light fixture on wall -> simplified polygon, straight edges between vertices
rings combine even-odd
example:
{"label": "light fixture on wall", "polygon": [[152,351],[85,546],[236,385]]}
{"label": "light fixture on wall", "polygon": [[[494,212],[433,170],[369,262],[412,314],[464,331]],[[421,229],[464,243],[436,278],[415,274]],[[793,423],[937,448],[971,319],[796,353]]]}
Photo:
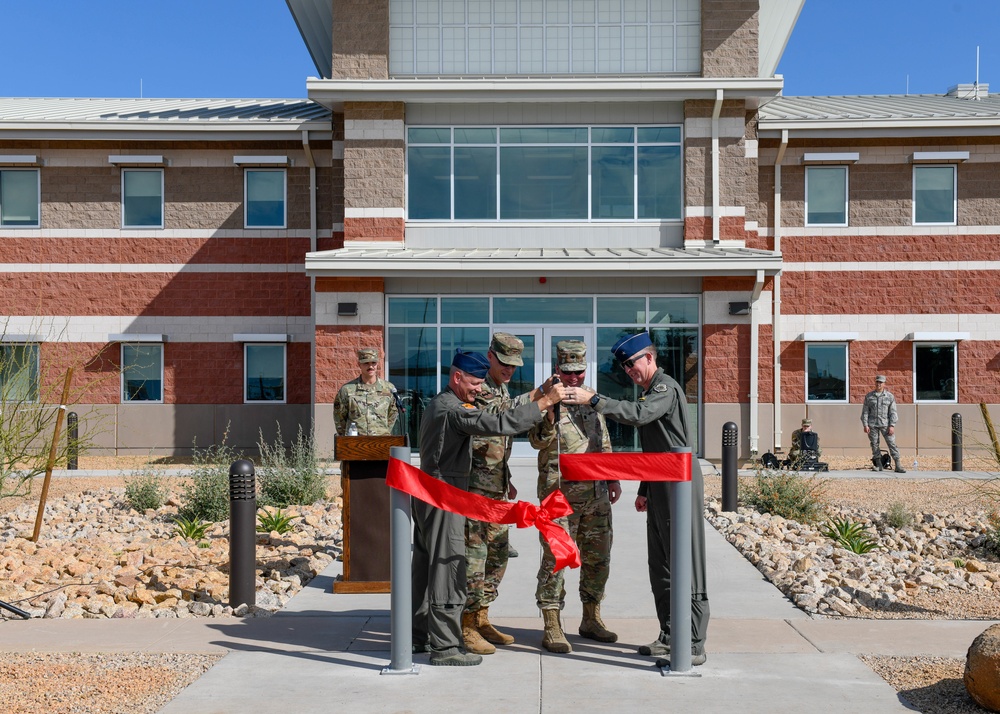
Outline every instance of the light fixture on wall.
{"label": "light fixture on wall", "polygon": [[748,315],[750,311],[750,306],[749,302],[729,302],[729,314],[734,316],[741,315]]}
{"label": "light fixture on wall", "polygon": [[337,304],[337,312],[338,316],[358,316],[358,304],[356,303],[341,302]]}

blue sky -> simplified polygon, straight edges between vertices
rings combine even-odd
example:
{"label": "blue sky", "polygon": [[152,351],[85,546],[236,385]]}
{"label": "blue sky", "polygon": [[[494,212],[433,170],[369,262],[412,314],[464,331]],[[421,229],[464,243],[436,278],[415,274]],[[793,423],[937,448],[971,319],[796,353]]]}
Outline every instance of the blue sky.
{"label": "blue sky", "polygon": [[[317,73],[284,0],[0,0],[0,96],[156,97],[305,97],[305,79]],[[786,95],[916,93],[942,93],[954,84],[976,80],[976,46],[980,45],[980,81],[1000,90],[1000,0],[807,0],[777,71],[786,77]]]}

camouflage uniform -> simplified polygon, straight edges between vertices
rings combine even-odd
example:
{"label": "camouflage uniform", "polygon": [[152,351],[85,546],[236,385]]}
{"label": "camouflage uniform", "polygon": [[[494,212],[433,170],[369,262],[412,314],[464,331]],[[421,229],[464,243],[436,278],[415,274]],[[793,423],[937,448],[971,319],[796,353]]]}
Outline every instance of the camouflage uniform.
{"label": "camouflage uniform", "polygon": [[[499,585],[505,573],[509,556],[509,526],[466,519],[466,549],[468,596],[466,611],[474,611],[489,607],[497,597]],[[508,500],[510,475],[508,463],[512,449],[513,436],[475,436],[473,440],[473,461],[468,491],[496,500]],[[529,393],[512,399],[505,384],[499,384],[488,375],[474,404],[484,412],[498,415],[529,402]],[[495,333],[490,349],[502,361],[515,359],[523,364],[520,355],[524,343],[512,335]]]}
{"label": "camouflage uniform", "polygon": [[[372,384],[367,384],[359,377],[344,385],[339,391],[334,401],[334,418],[336,433],[342,436],[346,434],[351,422],[356,422],[359,435],[380,436],[391,435],[392,429],[398,417],[398,411],[391,383],[379,378]],[[371,348],[358,349],[358,363],[378,362],[378,351]]]}
{"label": "camouflage uniform", "polygon": [[[869,428],[869,436],[873,459],[873,463],[880,461],[881,456],[879,439],[880,435],[884,438],[889,451],[897,469],[901,469],[900,453],[896,445],[894,434],[889,434],[888,428],[895,426],[898,421],[898,415],[895,396],[884,387],[881,392],[874,390],[867,393],[864,399],[861,420],[863,424]],[[879,376],[876,381],[884,382],[886,378]]]}
{"label": "camouflage uniform", "polygon": [[[528,435],[531,445],[539,450],[537,494],[540,501],[558,488],[564,493],[573,509],[573,515],[556,520],[576,542],[580,551],[582,563],[580,574],[579,589],[581,601],[599,603],[603,600],[605,587],[609,575],[612,540],[612,516],[607,481],[560,481],[558,453],[612,452],[612,448],[604,418],[590,407],[561,405],[558,428],[560,443],[556,441],[557,426],[544,420],[532,428]],[[562,609],[565,601],[564,570],[553,573],[555,561],[547,542],[540,536],[543,553],[537,576],[536,602],[539,609]]]}

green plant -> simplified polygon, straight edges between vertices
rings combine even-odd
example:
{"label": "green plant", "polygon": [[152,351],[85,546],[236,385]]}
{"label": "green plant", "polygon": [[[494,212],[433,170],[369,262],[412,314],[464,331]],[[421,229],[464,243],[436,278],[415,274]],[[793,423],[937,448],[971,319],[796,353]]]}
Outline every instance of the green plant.
{"label": "green plant", "polygon": [[894,528],[903,528],[911,526],[915,520],[915,516],[908,506],[899,500],[891,503],[885,513],[885,522],[890,526]]}
{"label": "green plant", "polygon": [[966,566],[966,562],[962,557],[957,557],[952,559],[952,563],[956,568],[960,569],[964,569]]}
{"label": "green plant", "polygon": [[846,517],[830,519],[821,529],[821,533],[839,545],[852,552],[860,554],[868,553],[878,547],[878,541],[871,533],[867,532],[861,523],[853,522]]}
{"label": "green plant", "polygon": [[741,499],[745,505],[763,513],[768,513],[804,523],[816,522],[823,513],[825,506],[824,493],[825,482],[812,477],[806,478],[795,472],[758,471],[756,478],[744,481],[741,485],[745,486]]}
{"label": "green plant", "polygon": [[203,449],[194,448],[193,459],[193,468],[183,489],[182,505],[178,510],[179,515],[189,520],[204,520],[216,522],[228,519],[230,494],[229,471],[232,462],[240,458],[240,454],[226,443],[229,431],[228,426],[220,443]]}
{"label": "green plant", "polygon": [[173,535],[182,537],[187,540],[197,541],[201,541],[205,536],[212,523],[203,521],[199,519],[191,519],[178,515],[174,520],[174,526]]}
{"label": "green plant", "polygon": [[125,498],[130,507],[140,512],[159,509],[163,506],[167,495],[167,488],[162,474],[147,466],[131,473],[125,477]]}
{"label": "green plant", "polygon": [[261,432],[258,445],[262,460],[258,475],[261,505],[282,508],[292,505],[309,505],[326,497],[325,475],[320,472],[312,436],[305,433],[300,426],[295,440],[286,449],[279,424],[273,444],[267,444]]}
{"label": "green plant", "polygon": [[266,533],[275,532],[282,534],[292,531],[294,527],[293,522],[297,517],[286,514],[279,509],[273,512],[261,509],[257,515],[258,524],[257,531]]}
{"label": "green plant", "polygon": [[986,550],[994,555],[1000,556],[1000,512],[994,510],[988,516],[988,521],[989,527],[986,533],[986,539],[984,545]]}

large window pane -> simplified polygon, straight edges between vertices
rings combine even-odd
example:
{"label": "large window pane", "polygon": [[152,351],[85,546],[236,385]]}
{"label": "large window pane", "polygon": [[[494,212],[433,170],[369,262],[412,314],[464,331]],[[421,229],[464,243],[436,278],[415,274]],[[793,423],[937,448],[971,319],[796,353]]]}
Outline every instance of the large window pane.
{"label": "large window pane", "polygon": [[39,226],[39,172],[35,170],[1,170],[0,175],[0,226],[8,227],[19,226]]}
{"label": "large window pane", "polygon": [[698,406],[700,365],[698,343],[698,330],[695,326],[684,328],[653,328],[649,330],[652,341],[657,350],[657,365],[661,368],[681,386],[687,400],[689,436],[689,441],[697,447],[698,423]]}
{"label": "large window pane", "polygon": [[699,324],[699,299],[695,297],[651,297],[649,320],[650,324]]}
{"label": "large window pane", "polygon": [[409,436],[411,448],[419,449],[419,426],[425,407],[438,391],[437,364],[437,328],[432,326],[414,327],[389,327],[388,332],[388,349],[386,362],[388,379],[397,387],[404,409],[402,416],[404,433]]}
{"label": "large window pane", "polygon": [[454,216],[456,220],[475,220],[496,219],[497,156],[495,147],[455,147],[455,171]]}
{"label": "large window pane", "polygon": [[848,344],[806,344],[806,392],[808,401],[847,401],[848,351]]}
{"label": "large window pane", "polygon": [[162,170],[122,170],[123,227],[163,227],[163,191]]}
{"label": "large window pane", "polygon": [[512,298],[496,297],[494,301],[494,322],[502,324],[551,324],[554,316],[558,316],[559,323],[564,324],[589,323],[593,321],[593,299],[589,297],[536,297]]}
{"label": "large window pane", "polygon": [[952,224],[956,223],[955,210],[955,166],[916,166],[913,173],[914,189],[914,223],[935,223]]}
{"label": "large window pane", "polygon": [[437,322],[437,298],[422,298],[417,297],[413,298],[389,298],[389,323],[396,324],[432,324]]}
{"label": "large window pane", "polygon": [[484,354],[488,351],[490,340],[490,335],[488,327],[441,327],[440,363],[441,381],[442,387],[446,384],[456,349],[461,349],[465,351],[475,351]]}
{"label": "large window pane", "polygon": [[954,343],[941,344],[925,343],[914,343],[914,360],[915,392],[917,401],[938,401],[953,402],[957,401],[957,349]]}
{"label": "large window pane", "polygon": [[813,166],[806,168],[806,225],[847,225],[847,166]]}
{"label": "large window pane", "polygon": [[0,404],[39,401],[39,346],[35,344],[1,344],[0,349]]}
{"label": "large window pane", "polygon": [[245,174],[246,180],[246,228],[265,227],[285,227],[285,170],[247,170]]}
{"label": "large window pane", "polygon": [[407,154],[408,217],[412,219],[437,219],[446,220],[451,218],[451,147],[410,147]]}
{"label": "large window pane", "polygon": [[500,203],[502,220],[578,220],[587,218],[587,146],[545,146],[541,147],[500,147],[501,170]]}
{"label": "large window pane", "polygon": [[163,344],[122,344],[122,402],[134,402],[138,401],[159,402],[163,400],[162,384],[163,376]]}
{"label": "large window pane", "polygon": [[597,297],[597,322],[601,324],[636,325],[646,323],[646,298],[638,297],[610,298],[605,297]]}
{"label": "large window pane", "polygon": [[[596,346],[593,352],[597,365],[595,387],[600,394],[614,399],[634,401],[640,395],[640,391],[613,357],[611,351],[613,346],[619,339],[627,334],[635,334],[642,332],[644,328],[598,327],[596,331]],[[609,435],[614,451],[640,451],[637,428],[608,419],[607,424]]]}
{"label": "large window pane", "polygon": [[453,324],[484,323],[489,323],[489,297],[463,297],[461,298],[441,298],[441,322]]}
{"label": "large window pane", "polygon": [[676,146],[639,146],[637,174],[639,190],[638,203],[638,218],[643,219],[680,219],[682,202],[681,169],[681,148]]}
{"label": "large window pane", "polygon": [[247,402],[263,401],[272,402],[285,402],[285,366],[286,344],[245,344],[246,383],[245,398]]}
{"label": "large window pane", "polygon": [[591,178],[592,192],[592,214],[594,218],[617,218],[632,219],[634,215],[634,150],[632,146],[617,146],[611,147],[595,146],[592,150]]}

